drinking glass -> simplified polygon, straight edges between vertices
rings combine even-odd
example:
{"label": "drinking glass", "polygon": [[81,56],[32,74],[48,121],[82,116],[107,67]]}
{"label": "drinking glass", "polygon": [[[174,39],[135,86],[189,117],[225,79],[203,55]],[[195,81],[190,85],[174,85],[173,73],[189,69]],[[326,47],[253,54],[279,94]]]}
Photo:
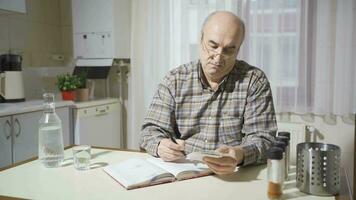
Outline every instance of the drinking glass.
{"label": "drinking glass", "polygon": [[88,170],[90,167],[91,151],[91,147],[87,145],[79,145],[81,146],[77,146],[73,147],[73,155],[74,167],[78,170]]}

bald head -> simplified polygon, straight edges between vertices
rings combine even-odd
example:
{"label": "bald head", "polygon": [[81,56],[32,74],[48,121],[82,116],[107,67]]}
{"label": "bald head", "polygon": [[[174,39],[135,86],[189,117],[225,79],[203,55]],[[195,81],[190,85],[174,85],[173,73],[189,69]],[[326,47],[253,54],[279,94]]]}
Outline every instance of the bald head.
{"label": "bald head", "polygon": [[240,46],[242,42],[243,41],[245,33],[245,29],[244,22],[237,16],[234,13],[226,11],[216,11],[212,13],[204,20],[201,31],[201,35],[202,37],[206,29],[210,29],[208,30],[220,28],[227,29],[232,34],[238,34],[238,35],[240,39]]}
{"label": "bald head", "polygon": [[210,14],[206,19],[203,24],[200,45],[199,57],[204,74],[209,83],[213,88],[214,84],[216,87],[220,81],[232,70],[235,64],[237,55],[239,51],[241,45],[244,38],[244,24],[241,19],[234,14],[230,12],[224,11],[217,11]]}

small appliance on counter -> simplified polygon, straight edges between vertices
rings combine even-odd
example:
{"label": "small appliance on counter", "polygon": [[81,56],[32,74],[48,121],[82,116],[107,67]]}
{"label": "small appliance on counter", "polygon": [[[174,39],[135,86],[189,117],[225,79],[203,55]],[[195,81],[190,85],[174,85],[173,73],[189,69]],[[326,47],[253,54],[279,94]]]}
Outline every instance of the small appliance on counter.
{"label": "small appliance on counter", "polygon": [[4,54],[0,56],[0,101],[1,103],[8,102],[21,102],[25,101],[24,87],[23,80],[23,75],[21,67],[22,59],[23,58],[19,55],[11,54]]}

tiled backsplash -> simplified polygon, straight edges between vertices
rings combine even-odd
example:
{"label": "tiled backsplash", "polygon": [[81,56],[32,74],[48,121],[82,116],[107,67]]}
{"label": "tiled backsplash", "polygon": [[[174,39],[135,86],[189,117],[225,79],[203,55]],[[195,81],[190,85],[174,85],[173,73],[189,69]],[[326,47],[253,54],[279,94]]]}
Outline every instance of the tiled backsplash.
{"label": "tiled backsplash", "polygon": [[[59,96],[59,91],[56,86],[56,82],[57,80],[56,76],[60,74],[65,74],[67,73],[72,74],[73,70],[73,67],[34,67],[32,68],[25,68],[23,69],[23,73],[24,77],[26,77],[24,80],[25,94],[26,100],[36,99],[40,99],[42,98],[42,94],[46,92],[53,92]],[[60,99],[60,97],[57,98]]]}
{"label": "tiled backsplash", "polygon": [[[53,66],[66,66],[70,64],[72,60],[73,51],[71,9],[71,0],[27,0],[26,3],[27,14],[0,11],[0,54],[8,53],[10,49],[12,53],[20,53],[23,57],[23,66],[26,67]],[[63,56],[64,60],[57,60],[52,57],[54,54]]]}

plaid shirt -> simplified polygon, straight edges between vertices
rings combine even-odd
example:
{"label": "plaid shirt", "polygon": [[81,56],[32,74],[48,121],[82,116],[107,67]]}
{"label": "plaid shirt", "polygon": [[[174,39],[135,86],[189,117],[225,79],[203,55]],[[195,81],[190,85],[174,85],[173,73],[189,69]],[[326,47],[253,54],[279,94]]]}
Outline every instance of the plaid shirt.
{"label": "plaid shirt", "polygon": [[274,138],[277,128],[271,90],[268,80],[262,71],[242,61],[236,61],[235,65],[231,72],[223,79],[216,91],[211,89],[204,76],[200,62],[192,62],[181,66],[171,71],[159,85],[156,93],[150,106],[142,128],[141,147],[145,149],[150,155],[157,156],[157,148],[161,139],[170,137],[168,135],[185,140],[185,153],[204,150],[214,150],[223,145],[236,146],[238,145],[244,149],[245,153],[243,165],[255,163],[264,163],[266,160],[266,152]]}

